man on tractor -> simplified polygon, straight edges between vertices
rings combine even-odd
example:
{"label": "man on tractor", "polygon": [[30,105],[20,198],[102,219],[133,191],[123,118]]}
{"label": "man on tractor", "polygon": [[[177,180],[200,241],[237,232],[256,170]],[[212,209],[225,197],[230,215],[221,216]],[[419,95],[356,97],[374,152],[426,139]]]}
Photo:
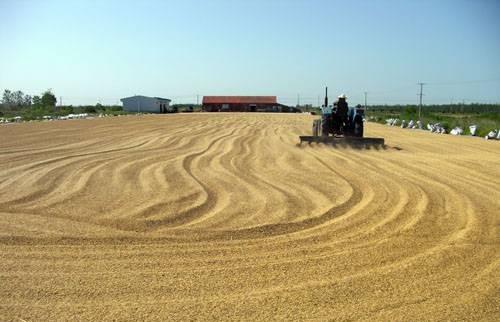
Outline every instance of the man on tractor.
{"label": "man on tractor", "polygon": [[337,105],[336,114],[339,124],[338,124],[340,132],[341,133],[343,133],[348,121],[348,105],[346,100],[347,98],[345,94],[341,94],[338,98]]}

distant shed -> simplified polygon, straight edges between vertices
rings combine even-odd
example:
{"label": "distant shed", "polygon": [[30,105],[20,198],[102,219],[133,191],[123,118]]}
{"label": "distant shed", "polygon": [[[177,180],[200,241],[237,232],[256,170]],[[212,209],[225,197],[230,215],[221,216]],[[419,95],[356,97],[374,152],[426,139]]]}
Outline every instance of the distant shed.
{"label": "distant shed", "polygon": [[122,98],[121,101],[123,105],[123,111],[134,112],[159,113],[165,113],[174,112],[170,105],[171,100],[166,98],[156,97],[150,97],[139,95],[124,98]]}
{"label": "distant shed", "polygon": [[276,96],[203,96],[202,109],[207,112],[291,112],[295,110],[283,104],[278,104]]}

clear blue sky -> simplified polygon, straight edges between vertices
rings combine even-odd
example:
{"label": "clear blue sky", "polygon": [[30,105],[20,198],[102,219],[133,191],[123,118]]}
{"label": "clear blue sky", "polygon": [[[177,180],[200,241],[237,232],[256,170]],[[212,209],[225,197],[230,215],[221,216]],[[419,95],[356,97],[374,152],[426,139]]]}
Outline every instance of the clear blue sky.
{"label": "clear blue sky", "polygon": [[368,103],[417,103],[417,82],[429,82],[424,88],[426,103],[445,103],[463,101],[500,102],[500,1],[492,0],[332,1],[297,0],[125,1],[49,1],[0,0],[0,89],[19,89],[33,95],[50,88],[68,104],[94,104],[99,100],[106,104],[116,103],[119,98],[136,94],[170,97],[176,102],[195,102],[197,95],[276,95],[283,104],[295,104],[300,93],[301,103],[316,103],[327,83],[331,94],[346,93],[354,104],[363,102],[363,92],[368,91]]}

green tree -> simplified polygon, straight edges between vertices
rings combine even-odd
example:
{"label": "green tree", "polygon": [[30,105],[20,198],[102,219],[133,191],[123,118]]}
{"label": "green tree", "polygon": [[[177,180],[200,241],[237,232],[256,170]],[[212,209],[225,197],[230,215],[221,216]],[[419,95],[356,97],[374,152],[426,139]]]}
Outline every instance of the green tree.
{"label": "green tree", "polygon": [[21,91],[16,91],[12,92],[12,91],[5,89],[2,98],[2,106],[6,108],[8,108],[12,110],[17,110],[17,108],[27,107],[31,105],[31,103],[32,99],[30,95],[26,95]]}
{"label": "green tree", "polygon": [[32,102],[34,106],[41,106],[42,104],[42,102],[40,96],[36,95],[32,98]]}
{"label": "green tree", "polygon": [[23,103],[22,105],[27,107],[30,106],[31,106],[32,102],[32,97],[29,95],[25,95],[23,98]]}
{"label": "green tree", "polygon": [[84,109],[85,113],[96,113],[96,108],[92,106],[86,106]]}
{"label": "green tree", "polygon": [[411,106],[409,108],[408,106],[405,110],[406,113],[409,114],[415,114],[417,111],[415,107]]}
{"label": "green tree", "polygon": [[24,93],[21,91],[19,90],[12,93],[13,102],[13,105],[19,107],[23,106],[24,100]]}
{"label": "green tree", "polygon": [[5,107],[9,107],[13,105],[13,94],[10,90],[6,89],[5,88],[2,98],[2,103]]}
{"label": "green tree", "polygon": [[49,89],[42,94],[41,101],[42,105],[48,107],[55,107],[57,102],[56,96],[52,93],[50,89]]}

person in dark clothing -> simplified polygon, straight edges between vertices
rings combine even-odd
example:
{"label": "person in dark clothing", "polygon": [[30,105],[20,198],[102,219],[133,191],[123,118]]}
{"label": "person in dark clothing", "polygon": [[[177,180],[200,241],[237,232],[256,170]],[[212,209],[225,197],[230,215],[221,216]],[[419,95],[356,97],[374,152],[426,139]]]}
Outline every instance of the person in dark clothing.
{"label": "person in dark clothing", "polygon": [[348,116],[348,105],[346,101],[347,97],[343,94],[339,96],[338,95],[337,110],[337,115],[340,121],[340,125],[341,131],[342,133],[344,128],[347,124]]}

